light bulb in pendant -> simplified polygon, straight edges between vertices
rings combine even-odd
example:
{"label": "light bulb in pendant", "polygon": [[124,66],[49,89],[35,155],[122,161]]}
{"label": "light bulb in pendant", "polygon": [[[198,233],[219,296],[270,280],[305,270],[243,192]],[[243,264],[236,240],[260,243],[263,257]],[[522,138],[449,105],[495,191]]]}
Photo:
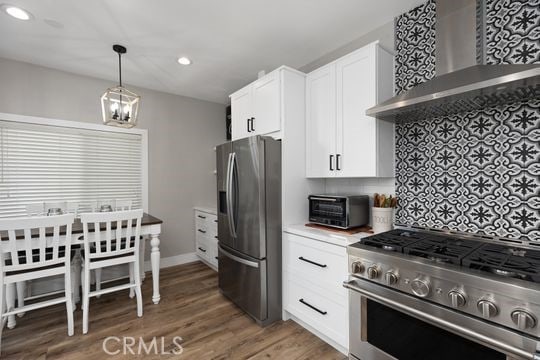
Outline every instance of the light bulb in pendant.
{"label": "light bulb in pendant", "polygon": [[110,106],[111,113],[112,112],[114,112],[119,109],[119,106],[117,102],[113,102]]}

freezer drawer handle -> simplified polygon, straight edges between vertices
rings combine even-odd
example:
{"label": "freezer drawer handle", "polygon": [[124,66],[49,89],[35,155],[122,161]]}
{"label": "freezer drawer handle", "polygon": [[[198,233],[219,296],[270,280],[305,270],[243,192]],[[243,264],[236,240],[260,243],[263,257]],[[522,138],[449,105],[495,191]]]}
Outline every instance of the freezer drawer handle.
{"label": "freezer drawer handle", "polygon": [[244,259],[241,258],[230,253],[226,251],[222,248],[220,246],[220,249],[219,249],[223,254],[224,255],[232,260],[250,267],[258,268],[259,266],[260,265],[256,262],[251,261]]}
{"label": "freezer drawer handle", "polygon": [[323,315],[326,315],[327,313],[327,311],[323,311],[308,303],[302,298],[298,300],[300,301],[299,302],[305,305],[314,310]]}
{"label": "freezer drawer handle", "polygon": [[200,232],[204,234],[206,233],[206,231],[199,229],[198,228],[198,232]]}
{"label": "freezer drawer handle", "polygon": [[198,215],[197,216],[202,219],[206,219],[206,216]]}
{"label": "freezer drawer handle", "polygon": [[305,258],[301,256],[298,259],[303,261],[317,266],[322,268],[326,268],[328,266],[325,264],[321,264],[311,260]]}
{"label": "freezer drawer handle", "polygon": [[200,247],[198,247],[199,250],[205,253],[206,251],[206,250]]}

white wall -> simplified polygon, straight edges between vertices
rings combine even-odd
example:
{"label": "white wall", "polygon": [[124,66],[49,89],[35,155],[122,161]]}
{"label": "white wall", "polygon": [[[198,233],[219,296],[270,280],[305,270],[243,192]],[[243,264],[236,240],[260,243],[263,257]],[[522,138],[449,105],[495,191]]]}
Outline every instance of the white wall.
{"label": "white wall", "polygon": [[[127,86],[142,96],[138,127],[148,129],[149,143],[149,212],[164,221],[161,246],[162,258],[195,251],[192,207],[196,205],[215,206],[215,157],[214,146],[225,141],[225,105],[134,87]],[[116,78],[108,81],[78,75],[20,62],[0,58],[0,112],[96,123],[100,123],[100,97],[106,88],[116,85]]]}

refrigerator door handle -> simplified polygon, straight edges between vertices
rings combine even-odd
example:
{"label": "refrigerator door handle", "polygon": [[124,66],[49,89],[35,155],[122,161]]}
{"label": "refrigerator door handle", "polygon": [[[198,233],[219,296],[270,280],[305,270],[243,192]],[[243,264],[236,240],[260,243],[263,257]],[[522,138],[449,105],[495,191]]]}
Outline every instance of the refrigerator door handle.
{"label": "refrigerator door handle", "polygon": [[228,220],[230,233],[233,238],[236,238],[236,233],[234,221],[234,212],[232,198],[233,183],[234,167],[236,153],[230,153],[229,156],[227,171],[227,181],[226,188],[227,196],[226,194],[227,208],[227,213],[228,211],[227,218]]}
{"label": "refrigerator door handle", "polygon": [[250,267],[257,268],[259,267],[259,264],[256,262],[250,261],[234,255],[225,250],[221,247],[220,246],[219,250],[221,253],[232,260]]}

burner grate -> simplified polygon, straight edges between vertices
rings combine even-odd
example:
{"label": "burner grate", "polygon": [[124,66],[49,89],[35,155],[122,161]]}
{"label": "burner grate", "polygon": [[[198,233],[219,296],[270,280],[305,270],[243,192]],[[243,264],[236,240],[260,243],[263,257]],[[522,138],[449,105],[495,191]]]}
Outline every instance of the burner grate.
{"label": "burner grate", "polygon": [[540,251],[513,247],[495,244],[487,244],[477,249],[463,260],[463,265],[473,269],[488,271],[495,274],[507,277],[511,277],[534,282],[540,284]]}
{"label": "burner grate", "polygon": [[410,245],[405,248],[405,253],[408,254],[429,259],[439,263],[449,263],[457,265],[461,265],[463,258],[483,244],[477,241],[460,239],[450,237],[436,236],[431,236],[427,238]]}
{"label": "burner grate", "polygon": [[405,247],[411,244],[421,240],[426,236],[422,233],[402,230],[397,229],[367,237],[362,239],[361,243],[365,245],[374,247],[388,251],[398,252],[403,253]]}

